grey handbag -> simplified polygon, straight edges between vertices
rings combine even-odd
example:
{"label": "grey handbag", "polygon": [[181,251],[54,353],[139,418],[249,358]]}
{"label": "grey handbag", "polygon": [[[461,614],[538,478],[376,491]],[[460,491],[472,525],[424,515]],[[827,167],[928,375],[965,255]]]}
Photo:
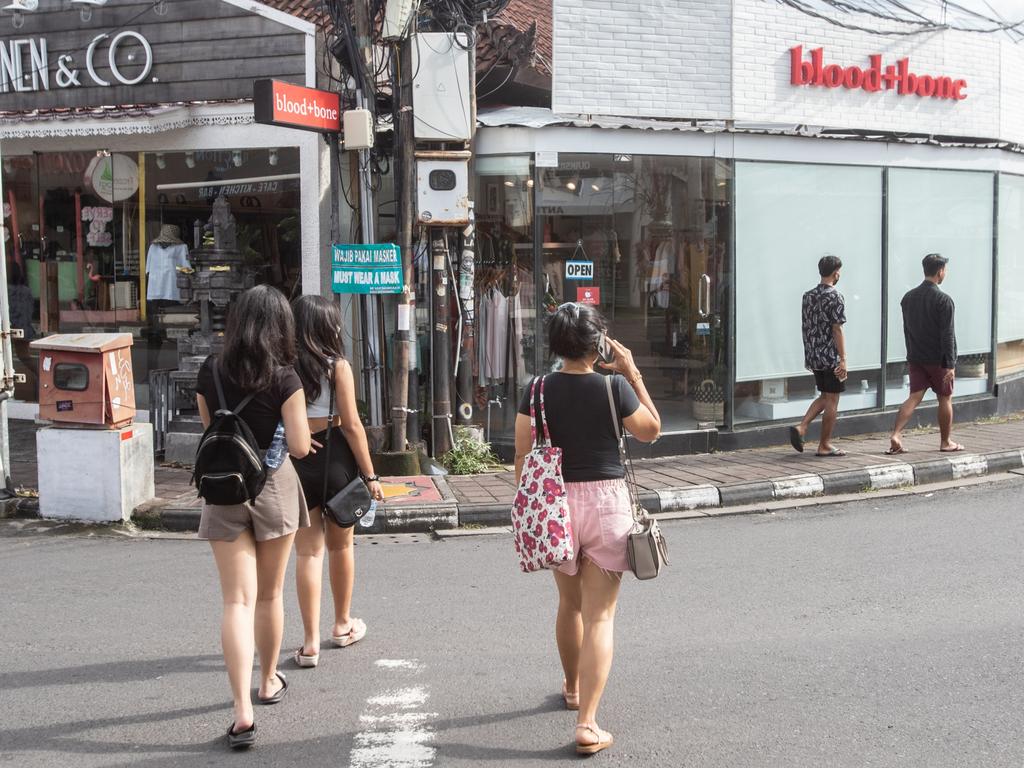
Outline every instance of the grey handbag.
{"label": "grey handbag", "polygon": [[648,580],[657,577],[663,565],[668,563],[666,542],[657,521],[651,517],[639,502],[635,476],[612,392],[612,376],[607,376],[605,380],[609,403],[622,463],[626,474],[626,484],[629,491],[630,503],[634,519],[633,531],[627,536],[627,562],[638,580]]}

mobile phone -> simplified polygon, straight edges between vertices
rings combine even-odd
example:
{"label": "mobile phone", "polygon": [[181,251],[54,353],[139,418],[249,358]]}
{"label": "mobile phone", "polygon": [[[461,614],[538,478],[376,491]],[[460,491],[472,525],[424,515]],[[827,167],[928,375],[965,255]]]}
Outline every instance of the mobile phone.
{"label": "mobile phone", "polygon": [[605,333],[602,333],[599,340],[597,350],[599,360],[606,364],[611,364],[614,359],[614,354]]}

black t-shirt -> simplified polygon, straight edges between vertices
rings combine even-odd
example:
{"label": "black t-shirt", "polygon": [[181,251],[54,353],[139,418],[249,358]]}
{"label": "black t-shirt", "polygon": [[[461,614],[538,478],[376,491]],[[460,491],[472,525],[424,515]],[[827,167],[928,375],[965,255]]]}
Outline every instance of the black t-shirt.
{"label": "black t-shirt", "polygon": [[[552,444],[563,449],[563,477],[566,482],[586,482],[624,477],[605,382],[605,376],[597,373],[583,374],[554,373],[546,376],[544,383],[545,410]],[[641,403],[627,381],[616,373],[612,377],[612,392],[620,417],[625,418],[633,414]],[[519,413],[529,416],[531,381],[520,402]]]}
{"label": "black t-shirt", "polygon": [[[301,379],[290,365],[277,370],[271,387],[258,393],[245,407],[240,415],[251,429],[259,447],[263,449],[269,448],[278,424],[281,422],[281,407],[294,393],[302,389]],[[212,370],[213,355],[205,360],[198,373],[197,386],[197,394],[203,396],[211,414],[219,408],[219,401]],[[219,364],[218,369],[228,408],[233,409],[243,400],[247,393],[234,384],[225,373],[223,366]]]}

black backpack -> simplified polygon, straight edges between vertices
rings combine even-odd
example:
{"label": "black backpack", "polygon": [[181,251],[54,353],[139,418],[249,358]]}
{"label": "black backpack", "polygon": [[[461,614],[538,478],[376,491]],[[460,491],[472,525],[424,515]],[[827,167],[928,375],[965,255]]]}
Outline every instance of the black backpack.
{"label": "black backpack", "polygon": [[254,501],[266,483],[267,473],[260,450],[251,430],[239,415],[257,393],[251,393],[241,401],[234,410],[228,410],[216,358],[211,366],[220,406],[212,416],[211,423],[204,433],[197,450],[192,481],[201,497],[210,505],[231,505]]}

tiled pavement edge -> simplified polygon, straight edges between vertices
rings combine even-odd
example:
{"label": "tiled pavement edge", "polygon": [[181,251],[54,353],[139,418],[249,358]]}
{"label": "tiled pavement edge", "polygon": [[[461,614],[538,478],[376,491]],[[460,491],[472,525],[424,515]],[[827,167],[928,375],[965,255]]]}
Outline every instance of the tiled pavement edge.
{"label": "tiled pavement edge", "polygon": [[[906,453],[891,457],[884,453],[889,444],[887,435],[865,435],[834,441],[849,454],[844,457],[815,457],[815,442],[808,442],[802,455],[788,446],[637,461],[635,467],[642,504],[653,513],[691,511],[696,517],[704,510],[781,500],[844,494],[928,484],[1024,468],[1024,419],[1020,415],[1005,420],[956,425],[954,438],[969,448],[961,453],[940,453],[937,429],[922,429],[904,434]],[[479,476],[446,478],[459,503],[459,524],[499,525],[507,522],[514,489],[511,471]]]}
{"label": "tiled pavement edge", "polygon": [[[885,456],[888,439],[883,435],[856,436],[835,442],[849,453],[846,457],[820,458],[813,456],[814,443],[809,442],[803,455],[788,446],[645,460],[634,463],[643,506],[655,513],[688,512],[697,517],[722,507],[922,485],[1008,471],[1024,467],[1024,416],[1018,415],[1010,419],[957,425],[954,437],[969,447],[964,453],[939,453],[936,429],[920,429],[905,435],[906,455]],[[507,523],[514,490],[511,470],[478,475],[434,477],[443,501],[413,505],[384,505],[369,533],[434,530],[470,525],[499,525]],[[140,523],[172,530],[196,530],[199,514],[194,490],[188,487],[189,470],[172,467],[157,467],[157,499],[136,515]],[[8,500],[6,516],[36,516],[39,507],[35,499]],[[15,482],[26,482],[16,473]]]}

